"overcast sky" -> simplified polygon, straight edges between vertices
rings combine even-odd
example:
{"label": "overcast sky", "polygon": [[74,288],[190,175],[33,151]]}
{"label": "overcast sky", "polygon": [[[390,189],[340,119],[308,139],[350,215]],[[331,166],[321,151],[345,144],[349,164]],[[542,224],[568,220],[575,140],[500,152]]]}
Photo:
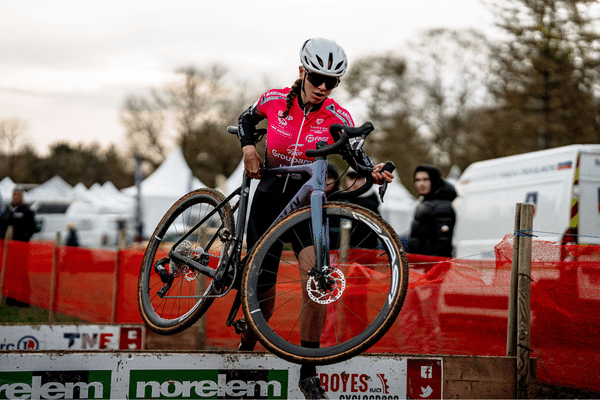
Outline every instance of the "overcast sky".
{"label": "overcast sky", "polygon": [[298,1],[276,0],[161,0],[0,0],[0,120],[15,116],[29,123],[28,139],[42,155],[46,153],[49,145],[58,141],[88,144],[96,142],[104,146],[123,143],[125,130],[119,121],[119,112],[126,95],[166,83],[176,68],[191,65],[202,68],[217,62],[228,68],[239,80],[263,82],[266,76],[275,88],[289,86],[297,76],[298,50],[306,38],[322,36],[334,39],[345,49],[350,62],[359,57],[401,49],[409,39],[416,39],[421,30],[440,27],[478,29],[484,32],[492,30],[492,17],[480,0],[306,0]]}

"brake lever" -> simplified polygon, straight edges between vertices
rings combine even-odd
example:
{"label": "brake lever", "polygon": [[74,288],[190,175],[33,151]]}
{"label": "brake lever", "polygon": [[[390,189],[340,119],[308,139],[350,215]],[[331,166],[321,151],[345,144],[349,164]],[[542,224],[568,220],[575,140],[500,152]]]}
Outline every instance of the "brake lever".
{"label": "brake lever", "polygon": [[[384,182],[379,188],[379,193],[380,199],[383,204],[384,201],[384,196],[388,186],[388,182],[384,180]],[[387,161],[382,169],[382,171],[394,172],[395,166],[392,162],[388,161],[388,163]]]}
{"label": "brake lever", "polygon": [[383,204],[384,201],[384,196],[387,189],[388,183],[386,180],[379,188],[379,193],[380,199]]}

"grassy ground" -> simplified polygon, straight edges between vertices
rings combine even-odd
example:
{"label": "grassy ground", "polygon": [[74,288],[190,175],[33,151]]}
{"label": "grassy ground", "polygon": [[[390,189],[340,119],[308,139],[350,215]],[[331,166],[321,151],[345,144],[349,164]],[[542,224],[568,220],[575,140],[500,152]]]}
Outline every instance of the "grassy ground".
{"label": "grassy ground", "polygon": [[[43,308],[32,306],[21,307],[13,306],[4,306],[0,308],[0,323],[15,324],[28,324],[49,323],[49,311]],[[87,322],[78,318],[66,315],[55,313],[54,316],[54,323],[85,323]]]}

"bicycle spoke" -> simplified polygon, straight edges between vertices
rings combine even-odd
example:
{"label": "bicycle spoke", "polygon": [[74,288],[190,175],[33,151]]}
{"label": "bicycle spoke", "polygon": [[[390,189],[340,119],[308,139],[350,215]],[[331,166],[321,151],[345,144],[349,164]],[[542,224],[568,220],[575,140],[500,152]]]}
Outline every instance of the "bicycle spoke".
{"label": "bicycle spoke", "polygon": [[[249,262],[249,268],[244,276],[245,285],[254,287],[253,294],[243,301],[247,319],[256,330],[262,343],[273,352],[291,361],[300,362],[307,360],[317,363],[337,362],[369,346],[385,332],[381,325],[389,326],[399,311],[405,293],[408,276],[404,256],[391,227],[374,231],[365,222],[373,217],[358,208],[325,205],[324,209],[331,225],[343,219],[348,220],[354,228],[360,224],[369,230],[360,238],[351,238],[358,229],[349,229],[348,240],[339,238],[331,243],[332,249],[329,253],[330,265],[323,265],[325,280],[322,284],[312,273],[307,274],[314,266],[314,254],[310,224],[310,212],[309,208],[291,214],[270,230],[259,243]],[[260,267],[265,261],[282,258],[277,270],[264,269]],[[321,340],[319,348],[302,348],[300,340],[312,342]],[[260,292],[270,290],[268,302],[262,303]],[[263,310],[269,310],[268,304],[273,304],[268,314],[263,315]],[[280,258],[280,247],[285,250]],[[397,264],[390,264],[390,260],[396,260]],[[373,225],[383,223],[378,219]],[[360,248],[368,244],[374,247]],[[402,285],[400,290],[393,285]],[[386,235],[383,241],[379,235]],[[395,247],[389,247],[391,242]]]}
{"label": "bicycle spoke", "polygon": [[[211,189],[200,189],[186,195],[168,211],[161,221],[149,243],[143,260],[139,282],[139,296],[140,309],[147,325],[152,329],[160,333],[176,333],[193,324],[206,310],[214,299],[214,290],[211,278],[202,274],[201,271],[216,270],[224,256],[229,253],[231,241],[221,239],[221,232],[233,232],[233,215],[227,203],[214,213],[215,208],[224,201],[223,195]],[[186,264],[186,260],[192,260],[200,270]],[[159,266],[163,275],[159,275]]]}

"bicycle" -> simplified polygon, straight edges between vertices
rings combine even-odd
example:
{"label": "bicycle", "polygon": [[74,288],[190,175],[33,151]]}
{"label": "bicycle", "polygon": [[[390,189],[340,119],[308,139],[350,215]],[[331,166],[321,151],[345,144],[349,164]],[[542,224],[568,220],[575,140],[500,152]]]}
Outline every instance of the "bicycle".
{"label": "bicycle", "polygon": [[[138,303],[143,320],[150,329],[161,334],[175,334],[189,327],[202,317],[215,299],[225,296],[233,289],[238,291],[225,325],[233,326],[238,334],[249,328],[254,331],[265,348],[282,358],[295,363],[329,364],[346,360],[370,347],[385,334],[400,312],[408,287],[408,265],[405,252],[395,231],[376,213],[351,203],[327,200],[324,195],[328,155],[339,154],[361,175],[367,176],[367,184],[350,192],[337,192],[338,201],[365,193],[372,186],[371,168],[363,167],[358,161],[359,152],[367,136],[373,129],[372,124],[366,123],[358,128],[333,124],[329,131],[336,140],[332,146],[320,141],[307,155],[315,158],[314,163],[262,170],[261,174],[303,174],[309,178],[285,209],[253,248],[243,258],[243,242],[250,189],[250,178],[244,173],[241,186],[227,197],[215,189],[204,188],[187,193],[173,205],[159,223],[148,243],[142,263],[138,284]],[[311,318],[306,310],[309,304],[326,315],[320,319],[322,330],[319,348],[301,347],[301,318]],[[310,231],[310,243],[315,251],[307,251],[314,259],[314,267],[308,271],[302,270],[290,243]],[[279,265],[271,297],[261,299],[260,290],[267,272],[260,270],[264,260],[279,255]],[[362,249],[361,242],[372,235],[378,245]],[[267,301],[274,302],[272,315],[264,315],[262,307]],[[359,228],[366,234],[358,238],[352,236],[353,231]],[[241,305],[245,317],[235,319]],[[229,133],[237,133],[237,127],[228,127]],[[257,141],[265,133],[264,129],[256,134]],[[393,164],[387,162],[385,170],[393,170]],[[386,187],[385,183],[380,189],[382,199]]]}

